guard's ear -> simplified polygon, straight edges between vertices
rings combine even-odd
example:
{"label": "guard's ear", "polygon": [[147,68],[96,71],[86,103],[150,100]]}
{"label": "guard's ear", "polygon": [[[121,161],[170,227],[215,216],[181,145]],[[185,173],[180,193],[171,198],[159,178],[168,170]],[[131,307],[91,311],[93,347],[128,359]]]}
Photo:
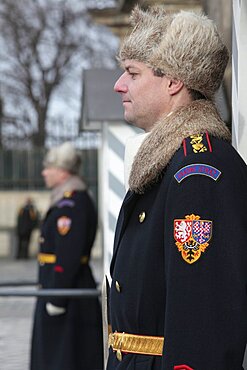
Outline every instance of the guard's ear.
{"label": "guard's ear", "polygon": [[181,91],[181,90],[184,86],[184,84],[181,80],[173,79],[169,79],[168,87],[168,91],[170,95],[174,95]]}

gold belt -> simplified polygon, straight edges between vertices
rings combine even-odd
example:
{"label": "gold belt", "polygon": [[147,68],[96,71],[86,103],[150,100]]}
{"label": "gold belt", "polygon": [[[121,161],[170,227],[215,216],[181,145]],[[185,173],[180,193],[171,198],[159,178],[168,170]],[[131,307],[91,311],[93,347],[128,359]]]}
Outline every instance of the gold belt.
{"label": "gold belt", "polygon": [[[56,263],[56,260],[57,258],[55,254],[53,254],[39,253],[37,257],[38,261],[41,265],[44,264],[49,264]],[[89,260],[89,257],[87,256],[82,256],[80,260],[81,264],[87,264]]]}
{"label": "gold belt", "polygon": [[109,334],[109,339],[108,341],[109,347],[112,347],[113,351],[116,352],[117,357],[120,362],[122,359],[122,352],[125,353],[141,354],[150,355],[162,356],[163,350],[164,341],[164,337],[154,336],[134,335],[132,334],[115,332]]}

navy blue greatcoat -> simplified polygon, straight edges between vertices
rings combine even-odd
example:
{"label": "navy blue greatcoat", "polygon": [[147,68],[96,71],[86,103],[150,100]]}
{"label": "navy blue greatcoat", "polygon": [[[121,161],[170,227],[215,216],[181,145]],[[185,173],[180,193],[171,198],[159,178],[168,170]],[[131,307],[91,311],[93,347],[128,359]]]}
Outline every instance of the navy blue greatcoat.
{"label": "navy blue greatcoat", "polygon": [[122,362],[118,360],[115,353],[110,347],[107,370],[171,370],[178,369],[209,370],[241,370],[247,337],[247,191],[247,168],[243,160],[228,142],[203,135],[203,143],[205,151],[194,152],[191,137],[187,138],[161,173],[158,181],[145,189],[143,195],[129,190],[124,200],[117,225],[111,269],[112,281],[110,292],[110,319],[113,331],[164,337],[163,356],[132,354],[123,354]]}
{"label": "navy blue greatcoat", "polygon": [[[32,342],[31,365],[31,370],[102,370],[103,365],[101,314],[100,305],[97,298],[76,299],[68,298],[38,298],[35,313]],[[39,283],[42,288],[81,288],[96,289],[96,284],[89,265],[91,249],[94,241],[97,224],[97,216],[93,203],[86,191],[75,191],[71,193],[66,192],[63,199],[59,200],[56,204],[49,209],[42,225],[41,234],[40,251],[43,256],[55,256],[57,260],[53,263],[40,263],[39,272]],[[45,307],[47,302],[66,309],[66,313],[51,317],[47,312]]]}

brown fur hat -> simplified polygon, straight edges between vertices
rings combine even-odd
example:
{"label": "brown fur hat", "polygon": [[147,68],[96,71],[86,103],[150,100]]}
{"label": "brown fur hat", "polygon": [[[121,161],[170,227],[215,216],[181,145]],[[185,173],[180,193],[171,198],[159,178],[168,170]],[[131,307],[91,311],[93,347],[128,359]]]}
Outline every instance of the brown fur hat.
{"label": "brown fur hat", "polygon": [[146,11],[141,10],[137,5],[132,12],[131,21],[133,28],[132,32],[123,42],[119,55],[119,59],[121,62],[127,59],[137,60],[146,64],[154,70],[159,71],[170,77],[183,81],[186,87],[200,92],[209,99],[213,98],[222,81],[225,69],[229,58],[229,54],[219,35],[215,24],[207,16],[187,11],[181,11],[177,13],[168,13],[161,7],[153,7]]}

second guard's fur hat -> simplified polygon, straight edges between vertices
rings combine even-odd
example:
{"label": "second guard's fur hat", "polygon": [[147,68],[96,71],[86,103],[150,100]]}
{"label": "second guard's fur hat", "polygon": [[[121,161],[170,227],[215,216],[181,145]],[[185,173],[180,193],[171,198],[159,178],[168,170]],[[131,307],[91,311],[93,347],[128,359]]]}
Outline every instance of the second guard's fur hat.
{"label": "second guard's fur hat", "polygon": [[229,57],[229,53],[227,48],[222,41],[215,25],[207,16],[188,11],[181,11],[177,13],[168,13],[161,7],[153,7],[146,11],[141,10],[137,5],[132,12],[131,21],[133,28],[132,32],[123,42],[119,55],[119,60],[133,59],[144,63],[154,70],[159,71],[168,76],[183,81],[187,88],[198,91],[209,99],[213,98],[222,81],[224,73]]}
{"label": "second guard's fur hat", "polygon": [[50,149],[47,153],[44,159],[43,163],[44,167],[54,167],[63,169],[73,174],[78,174],[79,172],[81,162],[81,158],[79,154],[71,142],[66,142],[58,146]]}

